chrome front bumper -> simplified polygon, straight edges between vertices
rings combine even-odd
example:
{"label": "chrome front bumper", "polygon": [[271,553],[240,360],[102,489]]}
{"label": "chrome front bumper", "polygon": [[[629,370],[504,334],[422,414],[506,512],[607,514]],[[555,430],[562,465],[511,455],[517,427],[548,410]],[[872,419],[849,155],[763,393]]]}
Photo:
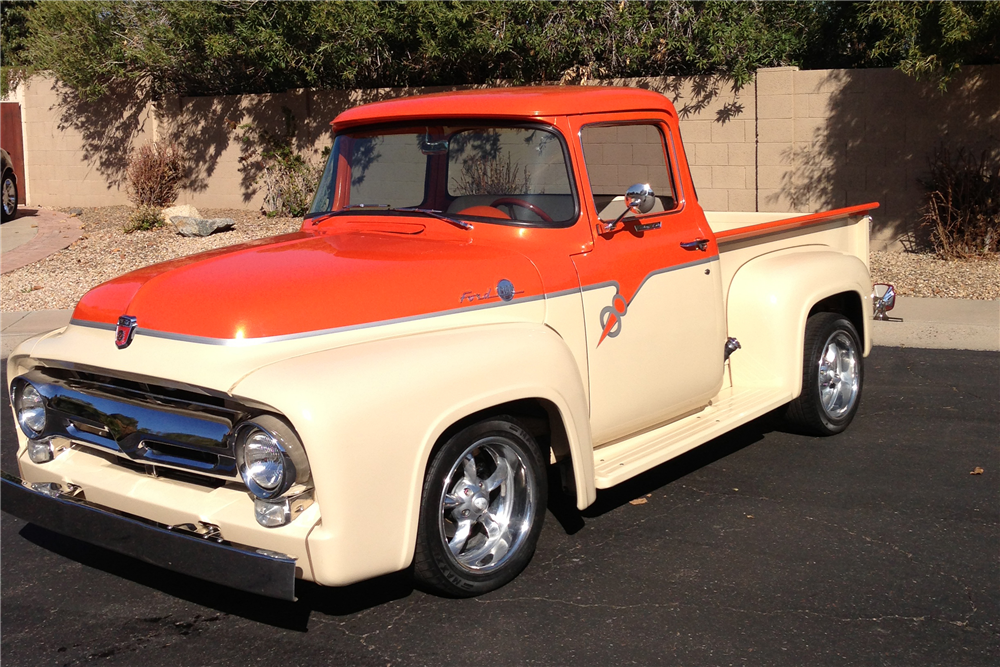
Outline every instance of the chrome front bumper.
{"label": "chrome front bumper", "polygon": [[237,589],[269,597],[294,601],[296,561],[293,557],[226,541],[209,532],[201,534],[193,527],[172,527],[94,504],[75,496],[73,490],[56,484],[32,484],[5,472],[0,472],[0,505],[4,512],[57,533],[71,537],[177,572]]}

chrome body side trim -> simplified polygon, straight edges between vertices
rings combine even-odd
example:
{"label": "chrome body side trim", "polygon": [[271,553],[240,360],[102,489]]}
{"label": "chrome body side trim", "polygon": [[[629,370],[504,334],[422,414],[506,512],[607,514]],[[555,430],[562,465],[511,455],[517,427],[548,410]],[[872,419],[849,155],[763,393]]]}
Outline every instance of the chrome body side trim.
{"label": "chrome body side trim", "polygon": [[[534,301],[554,298],[603,288],[611,285],[618,286],[618,282],[612,280],[583,286],[524,297],[515,297],[510,301],[500,301],[459,307],[436,312],[318,330],[313,330],[267,337],[238,339],[227,339],[206,337],[140,328],[136,329],[136,334],[182,342],[233,347],[243,347],[294,340],[397,324],[491,308],[506,307]],[[715,255],[676,265],[666,267],[652,271],[642,281],[640,287],[653,276],[719,260],[719,255]],[[117,325],[73,318],[69,321],[71,325],[111,331],[115,331]]]}
{"label": "chrome body side trim", "polygon": [[227,541],[215,530],[190,530],[185,526],[171,527],[91,503],[81,497],[78,488],[65,488],[56,484],[31,484],[5,472],[0,472],[0,501],[4,512],[52,531],[170,570],[229,587],[268,597],[294,601],[296,561],[293,557]]}

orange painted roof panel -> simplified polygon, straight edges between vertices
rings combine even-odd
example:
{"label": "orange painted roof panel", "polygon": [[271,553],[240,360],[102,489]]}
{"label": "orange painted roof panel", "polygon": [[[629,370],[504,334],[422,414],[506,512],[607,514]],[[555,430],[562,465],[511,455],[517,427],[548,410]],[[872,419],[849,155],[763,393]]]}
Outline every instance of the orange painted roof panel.
{"label": "orange painted roof panel", "polygon": [[406,97],[364,105],[347,110],[336,117],[333,123],[336,129],[354,125],[413,118],[478,117],[486,116],[530,119],[540,117],[588,113],[600,113],[620,111],[654,110],[676,115],[672,105],[667,98],[656,92],[636,88],[593,86],[553,86],[497,88],[457,91]]}

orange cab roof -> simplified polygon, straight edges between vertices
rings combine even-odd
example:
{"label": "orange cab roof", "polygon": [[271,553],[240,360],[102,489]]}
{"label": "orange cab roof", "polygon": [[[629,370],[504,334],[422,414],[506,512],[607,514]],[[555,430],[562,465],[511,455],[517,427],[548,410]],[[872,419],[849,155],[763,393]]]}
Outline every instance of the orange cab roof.
{"label": "orange cab roof", "polygon": [[655,110],[674,114],[672,105],[665,97],[652,91],[634,88],[593,86],[554,86],[467,90],[406,97],[359,106],[343,112],[333,120],[335,128],[381,121],[449,117],[494,117],[527,118],[561,115],[622,111]]}

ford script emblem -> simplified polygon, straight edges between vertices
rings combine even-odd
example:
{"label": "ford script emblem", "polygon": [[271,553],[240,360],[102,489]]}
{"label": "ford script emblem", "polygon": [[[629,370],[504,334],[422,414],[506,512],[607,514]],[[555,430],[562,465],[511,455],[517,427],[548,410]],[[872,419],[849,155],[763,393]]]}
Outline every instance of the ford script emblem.
{"label": "ford script emblem", "polygon": [[508,279],[501,279],[497,285],[497,292],[503,301],[510,301],[514,295],[514,286]]}
{"label": "ford script emblem", "polygon": [[124,315],[118,318],[115,343],[119,349],[123,349],[129,346],[133,339],[137,325],[137,317]]}

